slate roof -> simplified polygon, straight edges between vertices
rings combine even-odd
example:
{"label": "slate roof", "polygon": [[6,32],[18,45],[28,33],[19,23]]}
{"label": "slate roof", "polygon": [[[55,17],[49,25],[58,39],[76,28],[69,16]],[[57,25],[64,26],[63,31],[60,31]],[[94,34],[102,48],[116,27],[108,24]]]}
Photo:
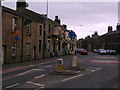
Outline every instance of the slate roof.
{"label": "slate roof", "polygon": [[120,34],[120,30],[116,30],[108,33],[104,33],[106,34],[100,35],[102,36],[100,37],[105,36],[111,35]]}
{"label": "slate roof", "polygon": [[[13,14],[17,16],[22,17],[29,20],[41,23],[45,23],[46,21],[46,16],[43,15],[35,12],[31,10],[26,9],[20,10],[22,11],[16,10],[15,10],[2,6],[2,10],[3,12],[7,12]],[[50,22],[52,22],[54,21],[48,18],[49,23]]]}
{"label": "slate roof", "polygon": [[46,17],[35,12],[27,9],[22,9],[24,10],[20,11],[21,13],[30,18],[37,21],[37,22],[44,23],[45,23],[46,19]]}
{"label": "slate roof", "polygon": [[22,13],[12,9],[2,6],[2,11],[5,12],[16,15],[17,16],[22,17],[26,19],[31,20],[37,22],[37,21],[27,16]]}

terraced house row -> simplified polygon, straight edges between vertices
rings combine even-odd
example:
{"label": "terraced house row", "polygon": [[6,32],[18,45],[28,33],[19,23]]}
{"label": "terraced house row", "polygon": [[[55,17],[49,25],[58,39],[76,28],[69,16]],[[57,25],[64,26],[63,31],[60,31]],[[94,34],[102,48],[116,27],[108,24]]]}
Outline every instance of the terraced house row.
{"label": "terraced house row", "polygon": [[2,6],[2,55],[3,53],[2,58],[1,64],[9,63],[13,63],[26,61],[44,59],[42,58],[47,58],[55,56],[59,56],[64,54],[68,54],[69,52],[67,51],[71,50],[71,41],[68,35],[70,31],[71,30],[67,30],[67,25],[61,25],[61,21],[58,16],[55,16],[55,19],[53,20],[50,19],[45,15],[37,13],[26,8],[27,4],[26,2],[16,2],[16,10],[15,10]]}
{"label": "terraced house row", "polygon": [[90,51],[93,51],[95,49],[111,49],[116,50],[119,54],[120,52],[120,24],[118,23],[117,22],[116,29],[117,30],[113,30],[112,26],[108,26],[108,30],[107,33],[106,33],[102,35],[98,35],[98,32],[96,32],[91,36],[93,37],[88,36],[84,39],[79,39],[77,43],[77,47],[80,48],[84,48]]}

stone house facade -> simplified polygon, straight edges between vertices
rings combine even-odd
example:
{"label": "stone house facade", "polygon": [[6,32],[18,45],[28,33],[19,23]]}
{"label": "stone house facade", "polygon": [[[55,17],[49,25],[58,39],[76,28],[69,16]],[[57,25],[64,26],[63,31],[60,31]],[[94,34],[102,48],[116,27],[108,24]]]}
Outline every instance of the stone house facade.
{"label": "stone house facade", "polygon": [[[15,10],[2,6],[2,27],[2,42],[3,64],[12,63],[18,63],[26,61],[35,60],[39,60],[44,58],[48,58],[54,56],[58,56],[62,55],[63,34],[63,33],[65,29],[61,24],[60,22],[61,22],[59,18],[58,20],[58,16],[56,16],[54,21],[46,17],[46,15],[39,14],[26,8],[26,2],[17,2],[17,9]],[[47,19],[47,24],[46,22]],[[57,35],[56,33],[57,31]]]}

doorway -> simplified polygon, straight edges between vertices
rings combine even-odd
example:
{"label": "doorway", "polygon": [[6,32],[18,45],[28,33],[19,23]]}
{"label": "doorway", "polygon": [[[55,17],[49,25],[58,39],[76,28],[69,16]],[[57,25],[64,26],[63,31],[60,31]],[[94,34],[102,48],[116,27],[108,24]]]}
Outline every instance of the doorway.
{"label": "doorway", "polygon": [[0,64],[5,64],[6,62],[6,46],[4,46],[6,45],[2,46],[2,55],[1,59]]}

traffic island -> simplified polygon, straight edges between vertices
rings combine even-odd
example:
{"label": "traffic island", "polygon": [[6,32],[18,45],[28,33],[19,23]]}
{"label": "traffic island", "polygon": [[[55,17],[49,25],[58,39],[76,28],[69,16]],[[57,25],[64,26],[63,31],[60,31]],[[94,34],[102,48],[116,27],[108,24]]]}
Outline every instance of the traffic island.
{"label": "traffic island", "polygon": [[66,70],[76,70],[85,71],[87,69],[84,67],[77,67],[79,66],[75,67],[63,68]]}
{"label": "traffic island", "polygon": [[57,70],[52,71],[50,72],[51,74],[64,75],[72,75],[76,74],[76,72],[71,70],[64,70],[63,63],[63,59],[58,59],[58,61]]}
{"label": "traffic island", "polygon": [[85,71],[86,70],[85,67],[82,67],[78,66],[78,63],[77,56],[74,56],[72,64],[72,66],[68,68],[65,68],[63,65],[63,59],[58,59],[58,63],[57,68],[56,70],[50,71],[50,74],[63,75],[71,75],[78,74],[78,71]]}
{"label": "traffic island", "polygon": [[78,73],[75,71],[69,70],[59,71],[55,70],[57,71],[51,71],[50,74],[61,75],[74,75]]}

